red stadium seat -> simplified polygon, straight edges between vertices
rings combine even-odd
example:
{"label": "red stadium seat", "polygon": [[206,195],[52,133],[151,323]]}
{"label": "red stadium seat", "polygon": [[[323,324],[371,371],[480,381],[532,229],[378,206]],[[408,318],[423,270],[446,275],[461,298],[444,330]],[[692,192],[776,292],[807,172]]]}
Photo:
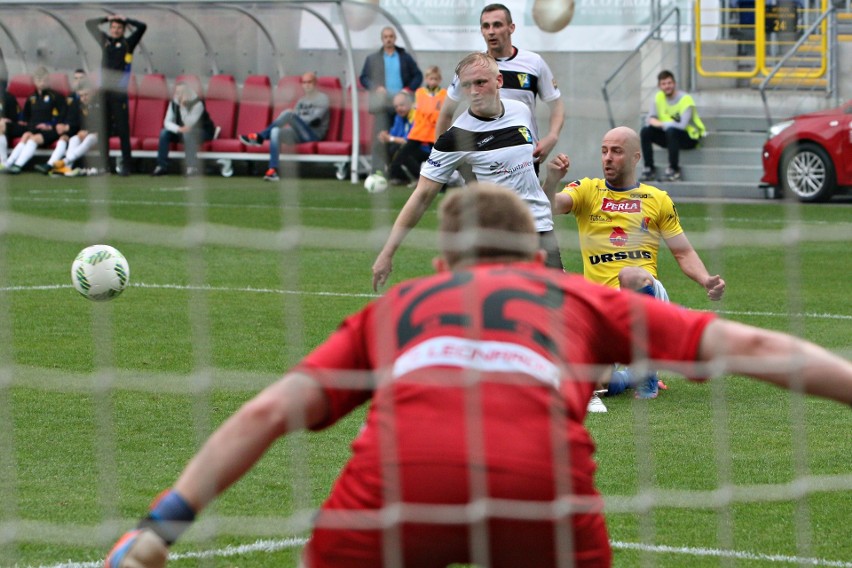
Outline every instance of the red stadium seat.
{"label": "red stadium seat", "polygon": [[55,91],[66,97],[71,93],[71,89],[69,80],[67,74],[59,72],[61,73],[51,73],[48,78],[49,87]]}
{"label": "red stadium seat", "polygon": [[[339,139],[322,141],[317,143],[317,153],[321,155],[350,155],[352,150],[353,134],[353,110],[350,105],[345,105],[341,119],[341,135]],[[359,125],[360,154],[369,153],[371,147],[374,116],[368,112],[368,91],[358,90],[359,109],[358,113]]]}
{"label": "red stadium seat", "polygon": [[[271,107],[272,93],[270,79],[264,75],[251,75],[246,78],[242,91],[238,107],[237,123],[234,135],[238,136],[242,134],[261,131],[269,124]],[[237,138],[225,139],[221,137],[212,142],[212,150],[218,152],[243,152],[247,149]]]}
{"label": "red stadium seat", "polygon": [[[234,131],[238,98],[236,82],[232,75],[214,75],[209,79],[205,102],[208,112],[215,125],[221,129],[219,139],[235,139]],[[203,145],[202,150],[211,150],[213,145],[210,141]]]}
{"label": "red stadium seat", "polygon": [[330,99],[330,107],[329,128],[324,140],[331,141],[340,140],[341,134],[341,128],[344,110],[347,102],[343,100],[343,89],[339,78],[335,76],[323,76],[318,78],[318,89],[325,93]]}
{"label": "red stadium seat", "polygon": [[31,75],[27,74],[20,74],[18,75],[13,75],[9,80],[7,86],[7,91],[18,99],[19,104],[22,109],[27,99],[35,90],[35,86]]}
{"label": "red stadium seat", "polygon": [[197,95],[203,98],[204,94],[202,83],[200,79],[197,75],[191,74],[184,74],[178,75],[175,79],[175,85],[180,82],[187,84]]}
{"label": "red stadium seat", "polygon": [[143,76],[138,86],[137,99],[134,121],[131,128],[131,147],[147,150],[153,150],[157,149],[158,142],[169,100],[169,91],[165,76],[161,74],[149,74]]}
{"label": "red stadium seat", "polygon": [[272,119],[277,117],[283,110],[293,108],[300,97],[303,96],[304,92],[301,86],[301,75],[283,76],[279,81],[275,90],[273,105]]}

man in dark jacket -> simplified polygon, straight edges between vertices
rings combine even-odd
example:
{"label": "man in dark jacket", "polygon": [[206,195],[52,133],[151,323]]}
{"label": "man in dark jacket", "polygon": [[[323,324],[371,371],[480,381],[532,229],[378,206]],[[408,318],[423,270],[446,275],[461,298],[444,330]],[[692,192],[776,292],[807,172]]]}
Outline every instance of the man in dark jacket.
{"label": "man in dark jacket", "polygon": [[[381,32],[382,48],[368,56],[365,61],[360,78],[361,85],[370,91],[370,111],[374,116],[374,124],[372,140],[376,140],[380,132],[389,130],[394,117],[393,97],[400,91],[407,91],[411,97],[423,81],[423,75],[414,58],[401,47],[396,46],[396,33],[392,27],[384,27]],[[380,145],[373,143],[372,170],[384,170],[386,159],[381,151]]]}
{"label": "man in dark jacket", "polygon": [[[106,130],[105,135],[99,138],[102,156],[105,163],[108,159],[110,133],[119,136],[122,156],[121,168],[117,169],[118,175],[129,175],[131,160],[128,90],[133,54],[147,28],[145,23],[118,15],[111,15],[107,17],[99,17],[87,20],[86,27],[102,48],[102,75],[101,79],[102,99]],[[108,34],[101,31],[99,26],[104,23],[109,23]],[[129,36],[125,37],[126,26],[130,26],[134,29]]]}

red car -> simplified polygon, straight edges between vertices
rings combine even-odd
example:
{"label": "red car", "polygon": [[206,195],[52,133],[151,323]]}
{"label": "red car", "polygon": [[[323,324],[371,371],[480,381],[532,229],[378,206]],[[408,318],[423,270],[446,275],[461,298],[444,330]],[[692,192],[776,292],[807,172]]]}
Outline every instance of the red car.
{"label": "red car", "polygon": [[852,188],[852,99],[838,108],[799,115],[769,127],[769,137],[763,148],[763,175],[760,186],[766,187],[767,197],[780,197],[784,195],[796,195],[801,202],[825,202],[834,194]]}

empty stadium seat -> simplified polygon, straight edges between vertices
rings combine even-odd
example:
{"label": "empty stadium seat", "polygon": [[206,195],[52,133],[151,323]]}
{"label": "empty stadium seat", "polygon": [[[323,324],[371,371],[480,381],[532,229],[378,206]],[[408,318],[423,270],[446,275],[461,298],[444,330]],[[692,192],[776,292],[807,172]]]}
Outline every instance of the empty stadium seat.
{"label": "empty stadium seat", "polygon": [[272,93],[270,79],[264,75],[251,75],[246,78],[238,105],[236,127],[233,138],[227,139],[222,137],[212,142],[212,150],[218,152],[246,152],[246,146],[241,143],[237,137],[242,134],[261,131],[270,123]]}
{"label": "empty stadium seat", "polygon": [[161,74],[148,74],[143,76],[138,86],[134,120],[131,127],[131,146],[137,149],[156,150],[166,111],[169,100],[169,91],[165,76]]}
{"label": "empty stadium seat", "polygon": [[[210,78],[207,88],[205,103],[209,114],[215,125],[221,128],[219,139],[232,139],[236,137],[234,132],[238,97],[236,82],[232,75],[215,75]],[[212,142],[207,142],[203,145],[202,150],[211,150],[213,146]]]}
{"label": "empty stadium seat", "polygon": [[61,72],[59,73],[50,73],[48,80],[48,84],[51,89],[66,97],[71,93],[71,89],[69,80],[67,74]]}
{"label": "empty stadium seat", "polygon": [[[341,134],[339,139],[335,140],[328,139],[317,143],[317,153],[321,155],[348,155],[352,153],[353,131],[353,110],[350,104],[345,104],[342,112],[341,121]],[[372,133],[374,117],[368,110],[368,92],[359,89],[358,94],[359,111],[358,109],[359,127],[360,153],[363,155],[369,153],[372,141]],[[347,102],[349,101],[347,93]]]}

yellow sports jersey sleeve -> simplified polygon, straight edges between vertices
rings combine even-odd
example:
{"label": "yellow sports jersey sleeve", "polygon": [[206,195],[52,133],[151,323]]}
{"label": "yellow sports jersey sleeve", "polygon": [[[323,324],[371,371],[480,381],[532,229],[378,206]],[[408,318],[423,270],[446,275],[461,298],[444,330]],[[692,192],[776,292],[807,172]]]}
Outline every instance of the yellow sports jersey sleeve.
{"label": "yellow sports jersey sleeve", "polygon": [[626,266],[637,266],[645,269],[656,277],[660,240],[670,238],[683,232],[674,204],[666,192],[652,186],[641,184],[629,189],[619,190],[610,188],[603,179],[584,178],[570,183],[562,190],[571,196],[573,201],[572,211],[577,221],[580,247],[584,266],[584,275],[588,280],[612,287],[618,287],[618,272]]}

